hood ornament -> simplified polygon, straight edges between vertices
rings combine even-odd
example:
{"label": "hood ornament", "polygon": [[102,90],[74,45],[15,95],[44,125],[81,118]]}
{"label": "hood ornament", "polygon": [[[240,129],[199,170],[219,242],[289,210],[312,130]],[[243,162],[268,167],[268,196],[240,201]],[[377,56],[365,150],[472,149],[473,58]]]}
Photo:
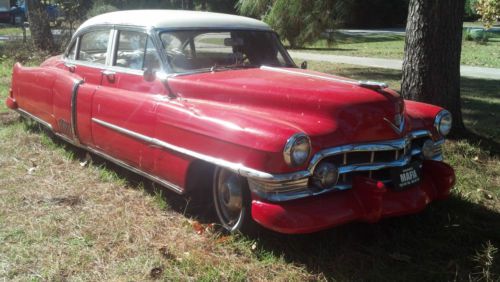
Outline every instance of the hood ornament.
{"label": "hood ornament", "polygon": [[386,83],[373,81],[359,81],[359,86],[375,90],[382,90],[388,88],[388,86]]}

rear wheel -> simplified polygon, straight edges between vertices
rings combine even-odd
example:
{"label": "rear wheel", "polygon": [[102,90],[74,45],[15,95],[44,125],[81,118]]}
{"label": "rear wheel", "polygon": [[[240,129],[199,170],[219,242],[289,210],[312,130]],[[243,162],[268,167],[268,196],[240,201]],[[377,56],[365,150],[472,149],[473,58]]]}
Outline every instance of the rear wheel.
{"label": "rear wheel", "polygon": [[231,232],[239,231],[242,232],[248,232],[253,224],[250,207],[251,201],[249,193],[247,180],[233,172],[226,169],[218,168],[215,171],[213,190],[213,199],[218,219],[224,229]]}

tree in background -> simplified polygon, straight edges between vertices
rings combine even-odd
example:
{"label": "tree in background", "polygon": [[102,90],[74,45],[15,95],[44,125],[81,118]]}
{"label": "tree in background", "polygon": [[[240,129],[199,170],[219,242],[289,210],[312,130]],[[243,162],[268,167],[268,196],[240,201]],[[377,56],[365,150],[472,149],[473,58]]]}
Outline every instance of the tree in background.
{"label": "tree in background", "polygon": [[477,0],[465,0],[465,4],[464,21],[474,21],[478,19],[479,17],[476,7],[477,7]]}
{"label": "tree in background", "polygon": [[256,17],[263,16],[263,20],[272,26],[282,38],[286,39],[292,48],[305,46],[303,45],[307,43],[312,43],[320,38],[321,34],[334,26],[334,21],[333,12],[342,1],[324,0],[239,0],[237,6],[238,11],[244,15]]}
{"label": "tree in background", "polygon": [[44,6],[40,1],[36,0],[26,0],[27,12],[30,24],[31,37],[36,48],[47,51],[51,52],[55,51],[56,47],[54,43],[54,39],[51,31],[49,18]]}
{"label": "tree in background", "polygon": [[212,11],[216,12],[229,13],[233,14],[236,13],[235,7],[237,2],[237,0],[195,0],[195,5],[197,9],[204,11]]}
{"label": "tree in background", "polygon": [[85,19],[88,11],[92,6],[92,1],[84,0],[57,0],[56,2],[59,6],[59,8],[63,15],[64,19],[64,23],[68,26],[69,30],[69,37],[71,37],[76,22],[79,22]]}
{"label": "tree in background", "polygon": [[462,30],[464,10],[464,1],[450,0],[437,0],[433,1],[423,0],[411,0],[406,31],[405,52],[403,64],[403,78],[401,89],[404,98],[438,105],[448,109],[452,114],[454,122],[452,132],[458,133],[465,129],[462,118],[460,92],[460,62],[462,39]]}
{"label": "tree in background", "polygon": [[476,9],[479,15],[481,15],[481,20],[487,28],[489,28],[497,21],[500,16],[500,0],[478,0],[476,4]]}

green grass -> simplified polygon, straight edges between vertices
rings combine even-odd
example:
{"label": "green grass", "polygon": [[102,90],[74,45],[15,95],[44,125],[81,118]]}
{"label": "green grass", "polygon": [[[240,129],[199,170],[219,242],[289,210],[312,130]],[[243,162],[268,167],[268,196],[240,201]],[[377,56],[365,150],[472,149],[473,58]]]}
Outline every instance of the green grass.
{"label": "green grass", "polygon": [[[5,36],[22,36],[23,34],[22,28],[20,27],[3,24],[0,24],[0,35]],[[27,29],[28,34],[29,33],[29,29]]]}
{"label": "green grass", "polygon": [[[325,40],[321,40],[300,50],[303,51],[327,54],[364,57],[399,59],[403,59],[404,51],[404,36],[394,35],[384,35],[380,34],[372,35],[346,35],[336,32],[334,35],[335,44],[329,46]],[[476,66],[500,68],[500,35],[491,33],[492,36],[487,44],[481,44],[471,41],[463,41],[462,50],[462,64]]]}
{"label": "green grass", "polygon": [[[434,203],[420,214],[384,220],[376,224],[354,223],[311,235],[286,236],[264,231],[256,236],[225,235],[215,232],[211,223],[214,218],[202,216],[207,206],[190,211],[186,208],[187,200],[167,191],[161,191],[139,177],[94,157],[88,160],[85,153],[48,136],[35,127],[21,123],[17,115],[0,108],[0,280],[15,281],[53,281],[74,280],[97,281],[189,280],[204,281],[224,280],[229,281],[318,281],[494,281],[500,278],[499,248],[500,244],[500,160],[484,148],[483,144],[468,140],[452,140],[445,145],[445,158],[456,168],[457,184],[449,200]],[[498,112],[498,83],[479,80],[463,80],[463,89],[465,105],[467,124],[482,134],[498,133],[493,125],[498,124],[498,119],[481,113],[487,109]],[[309,68],[352,77],[386,81],[398,89],[400,72],[311,62]],[[10,81],[11,60],[1,60],[0,99],[3,104]],[[493,101],[488,109],[476,100]],[[491,124],[480,126],[485,119]]]}

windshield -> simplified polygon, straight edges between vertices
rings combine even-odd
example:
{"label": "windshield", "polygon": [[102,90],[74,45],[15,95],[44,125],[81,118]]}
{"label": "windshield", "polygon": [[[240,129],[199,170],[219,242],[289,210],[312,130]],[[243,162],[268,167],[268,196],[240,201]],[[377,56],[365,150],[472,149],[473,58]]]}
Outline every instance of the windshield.
{"label": "windshield", "polygon": [[170,31],[160,33],[160,37],[163,44],[164,51],[167,56],[168,62],[173,71],[177,73],[207,70],[259,67],[263,65],[279,67],[293,67],[295,66],[288,56],[285,50],[276,36],[273,32],[260,31],[250,31]]}

